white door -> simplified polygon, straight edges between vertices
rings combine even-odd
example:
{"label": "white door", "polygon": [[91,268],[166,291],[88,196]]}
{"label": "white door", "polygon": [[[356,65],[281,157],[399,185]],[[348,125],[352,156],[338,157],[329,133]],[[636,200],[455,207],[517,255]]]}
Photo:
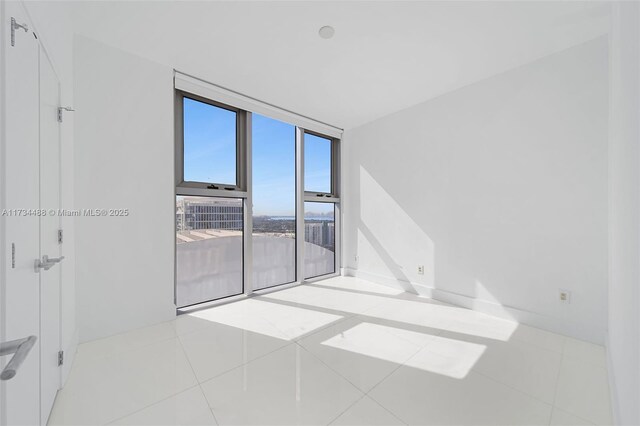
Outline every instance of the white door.
{"label": "white door", "polygon": [[[40,259],[44,256],[55,259],[61,259],[61,245],[58,238],[61,222],[57,210],[61,208],[60,195],[60,140],[58,116],[58,107],[60,106],[59,81],[44,51],[41,48],[40,55],[40,209],[48,214],[40,215]],[[61,263],[53,263],[50,269],[40,269],[40,310],[41,406],[41,424],[46,424],[58,389],[61,383],[61,369],[58,364],[58,355],[61,346],[60,325],[60,295]]]}
{"label": "white door", "polygon": [[[3,16],[4,43],[6,80],[5,87],[5,155],[2,162],[5,199],[3,204],[5,237],[3,279],[0,304],[0,342],[16,341],[33,335],[37,340],[12,378],[10,373],[0,381],[0,425],[46,424],[61,380],[61,370],[58,364],[58,353],[60,349],[60,291],[61,265],[55,261],[61,258],[61,246],[58,240],[60,225],[60,137],[57,113],[59,105],[59,82],[45,52],[41,47],[19,2],[6,2]],[[13,41],[11,34],[11,17],[18,24],[26,24],[28,31],[15,27]],[[1,357],[0,367],[4,368],[14,354],[9,353]],[[45,255],[50,260],[42,264]]]}
{"label": "white door", "polygon": [[[39,338],[17,370],[15,376],[8,380],[0,380],[0,405],[2,409],[0,421],[7,425],[40,424],[40,372],[39,361],[40,296],[39,275],[34,270],[34,261],[40,254],[39,216],[29,214],[28,209],[37,211],[39,207],[39,44],[31,31],[26,32],[21,29],[15,30],[15,43],[11,47],[11,17],[19,24],[29,24],[20,2],[2,2],[5,8],[2,22],[5,76],[4,99],[5,123],[4,153],[1,183],[4,187],[4,205],[7,215],[2,216],[5,230],[2,286],[3,296],[0,301],[3,305],[2,332],[2,343],[32,336]],[[0,367],[5,368],[13,354],[8,354],[0,357]]]}

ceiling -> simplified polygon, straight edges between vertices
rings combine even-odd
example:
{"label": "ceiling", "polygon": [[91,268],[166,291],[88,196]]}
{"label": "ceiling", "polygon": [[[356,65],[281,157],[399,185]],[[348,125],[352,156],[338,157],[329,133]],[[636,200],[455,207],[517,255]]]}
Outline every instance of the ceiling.
{"label": "ceiling", "polygon": [[[86,1],[74,4],[75,29],[77,33],[270,103],[343,128],[351,128],[594,38],[608,32],[609,8],[605,2],[480,2],[320,1],[254,2],[182,1],[104,2]],[[335,36],[327,41],[319,37],[318,29],[326,24],[335,27]]]}

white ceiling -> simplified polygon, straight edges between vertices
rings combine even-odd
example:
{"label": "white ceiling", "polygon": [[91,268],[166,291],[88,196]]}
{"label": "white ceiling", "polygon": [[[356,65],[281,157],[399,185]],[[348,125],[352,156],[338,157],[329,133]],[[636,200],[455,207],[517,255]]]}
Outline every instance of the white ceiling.
{"label": "white ceiling", "polygon": [[[351,128],[604,34],[608,31],[608,4],[593,2],[461,2],[392,1],[358,2],[354,1],[220,2],[163,1],[159,2],[86,2],[75,3],[76,32],[245,94],[343,128]],[[335,37],[327,41],[318,36],[318,30],[323,24],[335,27]]]}

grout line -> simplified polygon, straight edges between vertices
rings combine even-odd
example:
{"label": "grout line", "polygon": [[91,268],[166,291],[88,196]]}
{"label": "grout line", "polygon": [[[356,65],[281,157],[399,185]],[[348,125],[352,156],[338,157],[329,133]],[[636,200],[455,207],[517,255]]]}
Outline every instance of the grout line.
{"label": "grout line", "polygon": [[[342,322],[348,319],[353,317],[354,315],[350,316],[334,314],[326,314],[329,315],[339,316],[342,317],[331,322],[324,324],[298,336],[291,336],[275,323],[273,322],[266,316],[261,315],[261,319],[262,319],[268,323],[277,330],[281,332],[291,342],[295,342],[306,338],[319,332]],[[309,311],[309,309],[305,308],[298,308],[305,310]]]}
{"label": "grout line", "polygon": [[123,337],[130,334],[130,333],[137,332],[144,329],[158,326],[164,324],[172,323],[175,320],[170,320],[152,325],[132,330],[122,333],[83,343],[78,346],[80,348],[75,355],[81,357],[87,361],[101,360],[137,351],[152,345],[167,341],[179,337],[174,327],[173,326],[174,334],[175,335],[160,337],[139,345],[133,346],[128,345],[127,349],[104,355],[90,355],[86,354],[86,350],[82,351],[82,346],[89,345],[106,340],[118,337]]}
{"label": "grout line", "polygon": [[397,367],[395,368],[390,372],[386,375],[366,392],[367,395],[370,396],[370,393],[375,389],[383,382],[392,375],[399,369],[404,366],[406,362],[410,360],[412,358],[417,355],[417,353],[421,351],[419,349],[418,351],[409,357],[405,362],[401,364],[397,364]]}
{"label": "grout line", "polygon": [[[333,368],[316,355],[314,354],[303,346],[296,342],[299,346],[314,358],[324,365],[336,374],[341,378],[351,384],[356,390],[362,394],[359,398],[346,408],[330,421],[327,425],[329,425],[334,422],[356,404],[364,398],[367,397],[371,398],[368,393],[387,377],[397,370],[401,366],[399,366],[386,376],[377,384],[372,387],[369,391],[364,391],[339,372]],[[379,405],[402,423],[406,425],[407,423],[400,419],[393,413],[388,409],[380,404],[379,402],[374,400],[375,403]]]}
{"label": "grout line", "polygon": [[549,421],[550,425],[553,417],[553,412],[556,406],[556,404],[558,393],[559,381],[562,369],[562,367],[564,363],[565,355],[564,351],[566,343],[566,338],[564,343],[563,341],[563,343],[559,367],[558,369],[558,373],[556,379],[553,398],[552,409],[551,415]]}
{"label": "grout line", "polygon": [[219,423],[216,416],[212,406],[211,405],[202,388],[202,384],[200,382],[193,366],[185,348],[179,336],[178,338],[179,344],[188,363],[191,369],[193,375],[197,383],[197,385],[213,417],[215,423],[219,426]]}
{"label": "grout line", "polygon": [[294,338],[293,339],[294,342],[298,342],[315,335],[320,332],[324,331],[333,326],[340,324],[345,321],[349,320],[355,317],[355,315],[350,316],[344,316],[341,318],[332,322],[319,327],[315,329],[309,331],[309,332]]}
{"label": "grout line", "polygon": [[296,344],[303,350],[308,353],[311,357],[315,359],[328,368],[336,374],[341,378],[346,381],[353,386],[356,390],[366,396],[366,392],[360,389],[360,387],[356,385],[350,380],[337,371],[329,365],[319,357],[306,348],[298,342],[293,342]]}
{"label": "grout line", "polygon": [[574,414],[568,411],[558,407],[554,405],[553,408],[552,414],[557,410],[564,412],[586,423],[586,424],[596,426],[597,424],[580,416]]}
{"label": "grout line", "polygon": [[522,390],[517,388],[512,385],[505,383],[499,380],[484,373],[480,372],[476,370],[472,367],[470,371],[479,375],[495,383],[505,387],[520,394],[552,408],[554,407],[554,404],[542,400]]}
{"label": "grout line", "polygon": [[[101,424],[108,425],[117,421],[146,409],[161,402],[171,398],[183,392],[187,391],[196,387],[198,385],[194,385],[173,393],[169,395],[137,409],[117,418],[109,420],[107,422]],[[105,358],[110,358],[120,356],[146,348],[154,344],[167,342],[172,339],[176,339],[180,344],[178,337],[176,336],[170,338],[165,338],[155,341],[152,343],[143,345],[131,350],[112,354],[105,357],[92,358],[83,362],[93,362],[101,360]],[[184,352],[184,348],[180,347],[184,355],[188,362],[189,362],[188,358]],[[75,396],[75,393],[71,394]]]}
{"label": "grout line", "polygon": [[172,394],[166,397],[160,399],[150,404],[121,416],[106,423],[103,424],[110,425],[118,421],[135,414],[140,412],[155,405],[172,398],[182,393],[194,389],[199,385],[195,385],[191,386],[180,391]]}
{"label": "grout line", "polygon": [[366,397],[382,408],[387,412],[393,416],[395,418],[401,423],[405,425],[408,425],[408,423],[401,419],[395,414],[387,408],[384,406],[378,401],[371,396],[367,394]]}
{"label": "grout line", "polygon": [[[554,399],[553,403],[552,414],[549,423],[551,423],[553,412],[556,409],[563,411],[586,422],[590,424],[596,424],[590,420],[585,419],[581,416],[560,407],[556,405],[558,394],[559,380],[563,364],[565,360],[564,345],[563,346],[563,350],[560,365],[558,372],[554,394]],[[591,367],[595,367],[590,363],[586,362],[584,363]],[[568,356],[569,359],[573,358],[575,359],[579,359],[578,357]]]}
{"label": "grout line", "polygon": [[350,409],[364,398],[367,396],[363,393],[356,401],[351,404],[341,412],[338,414],[327,423],[325,425],[329,426],[339,418]]}
{"label": "grout line", "polygon": [[260,359],[272,354],[277,351],[278,351],[295,343],[296,342],[289,341],[289,342],[272,350],[271,350],[266,353],[241,363],[242,364],[237,364],[221,372],[217,373],[213,376],[207,378],[202,381],[196,375],[196,379],[198,383],[203,384],[207,382],[218,378],[221,376],[239,368],[249,364]]}

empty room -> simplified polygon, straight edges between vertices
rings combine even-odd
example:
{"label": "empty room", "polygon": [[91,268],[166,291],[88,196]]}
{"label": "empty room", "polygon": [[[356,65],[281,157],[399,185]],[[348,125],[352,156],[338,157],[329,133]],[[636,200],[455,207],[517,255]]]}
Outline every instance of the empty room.
{"label": "empty room", "polygon": [[640,1],[430,1],[0,0],[0,425],[640,425]]}

